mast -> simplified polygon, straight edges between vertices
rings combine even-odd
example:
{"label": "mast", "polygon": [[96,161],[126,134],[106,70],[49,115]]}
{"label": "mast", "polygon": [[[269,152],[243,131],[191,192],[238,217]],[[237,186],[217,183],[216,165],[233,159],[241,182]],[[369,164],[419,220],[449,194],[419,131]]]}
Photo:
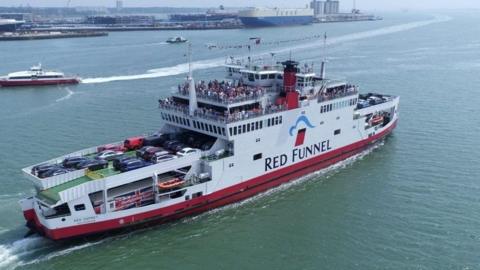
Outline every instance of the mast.
{"label": "mast", "polygon": [[322,60],[320,76],[321,79],[324,80],[326,79],[326,65],[327,57],[326,59],[327,51],[326,53],[327,39],[327,34],[325,31],[324,38],[324,44],[323,48],[324,52],[323,51],[324,56],[323,60]]}
{"label": "mast", "polygon": [[188,42],[188,63],[189,71],[187,79],[189,86],[189,112],[190,116],[194,116],[195,112],[197,108],[197,100],[196,93],[195,84],[193,76],[192,63],[192,51],[191,44],[192,43]]}

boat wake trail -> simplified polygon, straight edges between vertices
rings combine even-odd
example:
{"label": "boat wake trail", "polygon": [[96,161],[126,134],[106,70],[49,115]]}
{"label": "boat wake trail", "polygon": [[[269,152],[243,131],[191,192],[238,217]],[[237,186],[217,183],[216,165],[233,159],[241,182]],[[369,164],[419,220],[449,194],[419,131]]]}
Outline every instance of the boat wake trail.
{"label": "boat wake trail", "polygon": [[[446,16],[435,16],[433,19],[402,24],[361,32],[346,35],[332,38],[328,41],[328,45],[364,39],[401,32],[437,23],[446,22],[452,19]],[[174,66],[149,70],[147,73],[134,75],[117,76],[94,78],[87,78],[81,81],[86,84],[104,83],[116,81],[122,81],[144,79],[163,77],[183,74],[188,72],[188,62]],[[258,56],[268,55],[270,53],[282,53],[319,47],[323,46],[323,40],[310,43],[288,47],[270,51],[255,55]],[[224,63],[225,59],[223,57],[214,59],[192,62],[192,68],[195,70],[212,68],[220,66]]]}
{"label": "boat wake trail", "polygon": [[4,244],[0,245],[0,269],[14,269],[21,266],[35,264],[50,260],[56,257],[63,256],[82,249],[97,245],[108,240],[109,238],[94,242],[89,242],[78,245],[73,245],[66,248],[58,245],[58,244],[42,237],[34,237],[32,238],[27,238],[16,241],[10,244]]}
{"label": "boat wake trail", "polygon": [[27,238],[16,241],[10,244],[0,245],[0,269],[13,269],[17,267],[21,257],[29,254],[41,249],[45,247],[48,241],[40,237],[33,238]]}
{"label": "boat wake trail", "polygon": [[56,100],[56,102],[62,102],[62,101],[70,99],[74,94],[74,92],[69,88],[67,87],[63,88],[67,91],[67,95],[64,96]]}

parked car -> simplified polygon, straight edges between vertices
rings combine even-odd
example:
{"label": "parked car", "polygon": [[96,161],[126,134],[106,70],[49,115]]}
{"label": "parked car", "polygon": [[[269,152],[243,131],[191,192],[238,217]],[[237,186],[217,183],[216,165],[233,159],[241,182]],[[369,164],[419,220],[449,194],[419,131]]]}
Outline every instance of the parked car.
{"label": "parked car", "polygon": [[172,146],[175,144],[181,143],[177,140],[169,140],[167,141],[163,144],[163,147],[167,149],[172,150]]}
{"label": "parked car", "polygon": [[141,168],[151,165],[151,163],[149,162],[147,162],[141,159],[132,159],[125,162],[121,163],[120,167],[120,171],[123,172],[125,172]]}
{"label": "parked car", "polygon": [[156,133],[154,134],[149,136],[145,138],[144,137],[144,141],[143,145],[146,146],[161,146],[168,138],[168,134]]}
{"label": "parked car", "polygon": [[158,152],[165,152],[163,148],[155,147],[154,147],[145,151],[144,155],[141,157],[145,160],[149,160]]}
{"label": "parked car", "polygon": [[108,161],[112,160],[116,157],[120,156],[124,154],[124,152],[118,151],[106,150],[102,152],[98,154],[97,154],[95,158],[98,159],[106,160]]}
{"label": "parked car", "polygon": [[129,160],[133,160],[137,158],[131,156],[127,156],[123,155],[124,156],[120,156],[113,159],[113,166],[115,170],[120,170],[121,164],[128,161]]}
{"label": "parked car", "polygon": [[164,150],[163,151],[159,151],[154,153],[151,158],[159,157],[162,156],[171,154],[171,152]]}
{"label": "parked car", "polygon": [[79,163],[88,160],[88,158],[86,157],[82,157],[79,156],[75,157],[71,157],[65,158],[62,162],[62,166],[65,168],[73,168]]}
{"label": "parked car", "polygon": [[135,150],[140,148],[143,146],[144,138],[143,136],[137,136],[139,137],[134,137],[126,139],[124,142],[124,147],[129,150]]}
{"label": "parked car", "polygon": [[126,149],[123,145],[113,144],[109,144],[101,146],[100,146],[97,148],[97,152],[100,153],[107,150],[116,151],[120,151],[124,152]]}
{"label": "parked car", "polygon": [[171,151],[177,152],[183,149],[188,147],[189,146],[185,144],[180,142],[181,143],[179,143],[172,145],[171,149],[173,150]]}
{"label": "parked car", "polygon": [[37,165],[31,168],[31,174],[36,175],[54,168],[61,168],[61,166],[57,164],[53,164],[45,163]]}
{"label": "parked car", "polygon": [[78,169],[89,169],[90,171],[94,171],[104,169],[108,167],[108,161],[100,159],[92,159],[78,164],[76,167]]}
{"label": "parked car", "polygon": [[63,174],[65,174],[71,171],[71,170],[59,167],[60,168],[53,168],[49,170],[45,171],[41,173],[39,173],[38,177],[41,178],[46,178],[55,176]]}
{"label": "parked car", "polygon": [[177,155],[183,157],[181,156],[185,156],[196,153],[199,153],[200,151],[201,150],[197,149],[187,147],[177,152]]}
{"label": "parked car", "polygon": [[147,150],[151,148],[156,148],[153,146],[143,146],[143,147],[137,150],[136,151],[136,157],[140,158],[144,155]]}
{"label": "parked car", "polygon": [[155,163],[160,163],[172,160],[177,158],[177,156],[169,154],[160,156],[155,156],[152,158],[152,162]]}

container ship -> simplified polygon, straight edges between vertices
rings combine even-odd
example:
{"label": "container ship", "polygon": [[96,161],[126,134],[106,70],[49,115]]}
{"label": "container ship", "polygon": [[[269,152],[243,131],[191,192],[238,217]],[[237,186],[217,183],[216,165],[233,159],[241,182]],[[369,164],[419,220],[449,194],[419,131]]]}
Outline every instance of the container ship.
{"label": "container ship", "polygon": [[226,77],[221,80],[195,82],[191,74],[166,98],[160,99],[158,115],[163,124],[152,134],[132,137],[118,142],[89,148],[24,168],[23,172],[36,188],[36,195],[19,201],[28,227],[34,232],[55,240],[60,240],[120,230],[127,228],[162,223],[206,211],[248,198],[272,188],[327,167],[360,153],[391,133],[398,123],[399,96],[376,93],[360,94],[357,85],[325,78],[325,62],[319,73],[315,73],[312,66],[302,65],[292,60],[269,65],[232,59],[226,63]]}
{"label": "container ship", "polygon": [[295,9],[273,8],[250,8],[239,12],[239,18],[243,24],[247,27],[265,27],[280,26],[301,25],[305,25],[313,23],[314,19],[314,10],[306,8]]}
{"label": "container ship", "polygon": [[50,71],[44,71],[40,63],[39,65],[31,67],[30,70],[11,73],[4,77],[0,77],[0,87],[28,86],[60,85],[61,84],[77,84],[80,82],[80,78],[67,76],[60,72]]}

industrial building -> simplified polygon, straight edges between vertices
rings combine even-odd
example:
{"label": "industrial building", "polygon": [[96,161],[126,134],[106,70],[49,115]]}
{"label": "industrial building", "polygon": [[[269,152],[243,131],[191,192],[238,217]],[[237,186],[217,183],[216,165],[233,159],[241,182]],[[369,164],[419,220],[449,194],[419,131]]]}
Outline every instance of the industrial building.
{"label": "industrial building", "polygon": [[313,0],[310,4],[310,8],[314,10],[314,14],[315,16],[329,14],[337,14],[341,11],[339,10],[340,4],[338,0],[329,0],[323,1],[317,0]]}

